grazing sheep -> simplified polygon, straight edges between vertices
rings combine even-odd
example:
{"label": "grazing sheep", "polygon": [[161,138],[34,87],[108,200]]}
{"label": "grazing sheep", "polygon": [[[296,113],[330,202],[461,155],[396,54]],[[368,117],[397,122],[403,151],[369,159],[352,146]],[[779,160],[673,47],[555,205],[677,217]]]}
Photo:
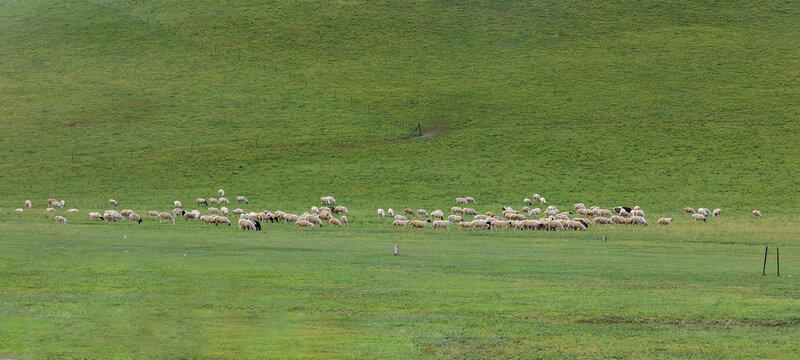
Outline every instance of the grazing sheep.
{"label": "grazing sheep", "polygon": [[459,222],[460,229],[469,228],[471,224],[471,223],[472,222],[463,221]]}
{"label": "grazing sheep", "polygon": [[392,222],[393,227],[402,227],[406,226],[409,222],[408,220],[403,220],[397,219]]}
{"label": "grazing sheep", "polygon": [[452,209],[450,209],[452,213],[457,214],[462,213],[463,215],[463,208],[456,206],[452,207],[450,208]]}
{"label": "grazing sheep", "polygon": [[619,214],[620,216],[625,217],[629,217],[632,215],[629,212],[624,209],[622,209]]}
{"label": "grazing sheep", "polygon": [[128,220],[135,221],[140,224],[142,221],[141,216],[135,213],[133,213],[128,216]]}
{"label": "grazing sheep", "polygon": [[492,228],[498,228],[502,229],[506,227],[512,223],[509,221],[499,220],[495,220],[490,222]]}
{"label": "grazing sheep", "polygon": [[633,216],[629,217],[631,218],[625,219],[625,224],[636,225],[642,225],[647,226],[648,224],[644,217],[638,216]]}
{"label": "grazing sheep", "polygon": [[320,219],[324,220],[328,220],[334,217],[332,215],[330,212],[321,212],[319,215]]}
{"label": "grazing sheep", "polygon": [[27,208],[31,208],[32,206],[32,202],[30,200],[26,200],[25,203],[25,204]]}
{"label": "grazing sheep", "polygon": [[409,220],[403,215],[395,215],[394,218],[394,220],[398,220],[407,221]]}
{"label": "grazing sheep", "polygon": [[470,222],[470,226],[469,226],[471,230],[480,229],[491,229],[491,222],[487,221],[488,220],[477,219],[479,220],[474,220]]}
{"label": "grazing sheep", "polygon": [[611,224],[615,222],[609,218],[600,216],[602,217],[597,217],[593,219],[594,224],[599,225],[607,224]]}
{"label": "grazing sheep", "polygon": [[237,202],[243,202],[247,204],[249,204],[249,200],[244,196],[237,196],[236,198]]}
{"label": "grazing sheep", "polygon": [[467,202],[468,201],[464,198],[458,197],[460,198],[456,198],[456,202],[459,204],[466,204]]}
{"label": "grazing sheep", "polygon": [[597,216],[608,217],[610,218],[613,215],[611,211],[606,209],[601,209],[597,211]]}
{"label": "grazing sheep", "polygon": [[387,211],[388,215],[390,216],[394,216],[395,214],[394,215],[394,210],[391,208],[390,207]]}
{"label": "grazing sheep", "polygon": [[421,228],[419,229],[425,228],[426,225],[432,221],[429,219],[428,219],[424,221],[420,220],[413,220],[409,222],[409,226],[410,224],[412,228],[412,231],[417,228]]}
{"label": "grazing sheep", "polygon": [[553,220],[547,220],[544,222],[544,226],[547,231],[554,231],[565,230],[565,228],[562,222],[561,221]]}
{"label": "grazing sheep", "polygon": [[198,205],[204,205],[208,206],[208,202],[203,198],[199,198],[195,200]]}
{"label": "grazing sheep", "polygon": [[763,218],[762,213],[758,210],[753,210],[752,215],[753,213],[754,219],[755,217],[762,218]]}
{"label": "grazing sheep", "polygon": [[349,210],[346,207],[342,206],[336,206],[333,211],[333,213],[342,213],[349,214]]}
{"label": "grazing sheep", "polygon": [[243,212],[243,210],[239,208],[235,209],[230,213],[233,215],[241,215]]}
{"label": "grazing sheep", "polygon": [[721,214],[721,209],[717,208],[718,209],[714,209],[712,215],[713,213],[712,217],[719,217]]}
{"label": "grazing sheep", "polygon": [[166,212],[161,212],[159,215],[160,221],[159,219],[159,223],[160,223],[165,220],[172,221],[172,224],[175,225],[175,220],[171,214]]}
{"label": "grazing sheep", "polygon": [[316,225],[317,226],[321,227],[323,226],[323,222],[322,221],[318,216],[314,215],[310,215],[305,217],[305,220],[310,222]]}
{"label": "grazing sheep", "polygon": [[449,221],[438,220],[433,222],[433,229],[445,229],[449,230],[449,227],[450,221]]}
{"label": "grazing sheep", "polygon": [[219,214],[221,213],[219,209],[214,207],[211,207],[207,209],[207,212],[210,214]]}
{"label": "grazing sheep", "polygon": [[200,220],[202,224],[209,224],[214,223],[214,220],[215,216],[211,215],[202,215],[204,216],[200,216],[199,220]]}
{"label": "grazing sheep", "polygon": [[72,209],[69,209],[65,212],[70,213],[75,213],[79,212],[79,210],[74,208],[70,208]]}
{"label": "grazing sheep", "polygon": [[535,209],[531,209],[528,213],[528,216],[532,216],[541,214],[542,210],[539,208],[533,208]]}
{"label": "grazing sheep", "polygon": [[646,217],[644,211],[640,209],[635,209],[631,212],[631,216],[635,216],[644,217],[642,218]]}
{"label": "grazing sheep", "polygon": [[221,197],[223,197],[225,192],[224,191],[223,189],[219,189],[218,191],[218,195]]}
{"label": "grazing sheep", "polygon": [[343,225],[345,226],[349,225],[349,221],[347,217],[346,216],[342,216],[340,220]]}
{"label": "grazing sheep", "polygon": [[60,223],[67,224],[67,221],[65,217],[61,216],[55,216],[55,221],[56,223]]}
{"label": "grazing sheep", "polygon": [[564,227],[568,230],[579,230],[579,231],[583,230],[587,230],[587,227],[581,222],[573,220],[568,220],[566,226]]}
{"label": "grazing sheep", "polygon": [[159,217],[157,216],[159,216],[159,212],[155,211],[149,211],[149,216]]}
{"label": "grazing sheep", "polygon": [[182,203],[180,201],[176,200],[174,202],[174,207],[177,208],[182,208]]}
{"label": "grazing sheep", "polygon": [[669,225],[673,220],[673,218],[660,218],[657,223],[660,225]]}
{"label": "grazing sheep", "polygon": [[613,216],[609,219],[615,224],[624,224],[626,219],[621,216]]}
{"label": "grazing sheep", "polygon": [[469,203],[477,203],[475,199],[476,198],[474,198],[470,196],[466,197],[465,198],[466,202]]}
{"label": "grazing sheep", "polygon": [[708,216],[712,214],[712,213],[709,209],[705,208],[698,208],[697,211],[697,213],[704,214],[702,215]]}
{"label": "grazing sheep", "polygon": [[130,214],[134,213],[133,210],[127,209],[126,209],[119,212],[122,216],[128,217]]}
{"label": "grazing sheep", "polygon": [[532,197],[533,199],[538,201],[541,197],[539,194],[536,193],[532,195]]}
{"label": "grazing sheep", "polygon": [[429,216],[428,212],[426,210],[422,209],[419,209],[416,211],[417,215],[424,216]]}
{"label": "grazing sheep", "polygon": [[296,223],[295,227],[299,229],[299,228],[304,227],[309,227],[313,229],[315,227],[314,224],[308,221],[304,220],[297,220]]}
{"label": "grazing sheep", "polygon": [[53,208],[46,208],[46,211],[49,212],[54,212],[57,210]]}
{"label": "grazing sheep", "polygon": [[341,227],[342,225],[342,223],[337,219],[332,217],[329,219],[329,223],[333,226]]}
{"label": "grazing sheep", "polygon": [[547,202],[545,198],[543,197],[542,196],[539,200],[539,202],[543,204],[547,204]]}
{"label": "grazing sheep", "polygon": [[558,220],[570,220],[568,216],[563,214],[557,214],[556,216],[555,214],[555,219]]}
{"label": "grazing sheep", "polygon": [[176,216],[182,216],[187,212],[182,209],[178,208],[174,208],[176,209],[173,209],[173,214]]}
{"label": "grazing sheep", "polygon": [[488,220],[489,217],[486,215],[475,215],[473,218],[473,220]]}
{"label": "grazing sheep", "polygon": [[219,203],[222,204],[231,204],[230,200],[224,197],[220,197],[222,198],[219,198]]}
{"label": "grazing sheep", "polygon": [[537,230],[541,229],[543,225],[542,222],[535,220],[522,220],[518,228],[522,230]]}
{"label": "grazing sheep", "polygon": [[524,198],[523,202],[524,202],[525,205],[532,205],[532,202],[530,198]]}
{"label": "grazing sheep", "polygon": [[684,213],[687,214],[694,214],[695,212],[695,210],[693,208],[689,207],[685,207],[684,209]]}
{"label": "grazing sheep", "polygon": [[208,201],[209,205],[210,204],[218,205],[219,204],[219,200],[216,198],[209,198]]}
{"label": "grazing sheep", "polygon": [[231,225],[231,223],[229,219],[223,216],[213,216],[213,220],[216,227],[217,226],[221,224],[226,225],[230,227]]}
{"label": "grazing sheep", "polygon": [[21,212],[25,211],[21,208],[18,208],[13,211],[17,212]]}
{"label": "grazing sheep", "polygon": [[385,215],[384,209],[380,208],[378,210],[377,208],[377,213],[379,217],[385,217],[386,213]]}
{"label": "grazing sheep", "polygon": [[585,204],[581,203],[577,203],[573,205],[574,210],[576,210],[577,211],[578,209],[585,208]]}
{"label": "grazing sheep", "polygon": [[477,215],[477,211],[471,208],[464,208],[463,210],[463,214],[466,215]]}
{"label": "grazing sheep", "polygon": [[442,210],[436,210],[431,213],[431,217],[434,219],[438,219],[443,220],[444,218],[444,214]]}
{"label": "grazing sheep", "polygon": [[448,217],[448,221],[455,222],[459,222],[463,221],[462,216],[456,215],[449,215]]}
{"label": "grazing sheep", "polygon": [[697,213],[692,215],[692,219],[695,221],[700,221],[707,222],[706,216],[705,215],[700,213]]}
{"label": "grazing sheep", "polygon": [[90,221],[93,221],[99,219],[103,219],[103,215],[97,212],[90,212],[88,215],[90,219]]}
{"label": "grazing sheep", "polygon": [[108,202],[109,205],[118,206],[118,205],[117,201],[113,199],[109,199]]}
{"label": "grazing sheep", "polygon": [[65,201],[63,200],[59,201],[61,202],[57,202],[53,203],[53,205],[54,207],[63,208],[65,204]]}
{"label": "grazing sheep", "polygon": [[412,216],[415,214],[413,209],[407,208],[404,209],[404,214]]}
{"label": "grazing sheep", "polygon": [[241,230],[247,230],[256,231],[256,227],[254,222],[248,219],[240,219],[238,222],[238,229]]}
{"label": "grazing sheep", "polygon": [[193,219],[191,220],[197,221],[199,218],[198,213],[192,212],[185,212],[184,216],[186,220]]}

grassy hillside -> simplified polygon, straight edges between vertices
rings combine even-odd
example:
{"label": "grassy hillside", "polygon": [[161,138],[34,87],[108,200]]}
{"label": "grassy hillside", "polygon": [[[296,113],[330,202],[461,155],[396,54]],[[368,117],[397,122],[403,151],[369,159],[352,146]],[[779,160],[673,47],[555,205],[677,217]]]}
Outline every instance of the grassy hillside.
{"label": "grassy hillside", "polygon": [[[352,204],[372,206],[375,199],[412,200],[426,207],[438,199],[470,194],[485,202],[509,203],[535,191],[563,203],[588,202],[635,203],[665,211],[698,202],[744,211],[758,206],[766,211],[789,212],[798,198],[800,147],[795,140],[800,134],[798,95],[800,75],[800,10],[795,2],[640,2],[604,3],[576,1],[559,3],[481,2],[213,2],[115,1],[5,1],[0,4],[1,105],[0,206],[13,207],[25,198],[63,197],[102,200],[112,196],[147,205],[152,198],[193,197],[220,187],[277,201],[297,202],[327,193],[348,197]],[[419,122],[436,136],[416,141],[402,141]]]}
{"label": "grassy hillside", "polygon": [[[796,205],[800,199],[800,5],[795,1],[598,2],[594,1],[322,1],[0,0],[0,358],[493,358],[794,358],[800,350],[795,339],[800,318]],[[394,229],[374,214],[377,207],[449,209],[457,196],[474,195],[480,213],[520,203],[536,191],[564,210],[579,200],[589,206],[642,205],[651,227],[593,227],[585,232],[476,232]],[[214,197],[218,188],[251,198],[244,210],[280,209],[300,213],[330,194],[351,209],[351,226],[298,232],[290,225],[270,225],[257,234],[179,220],[175,226],[146,218],[144,224],[90,222],[85,213],[106,209],[109,197],[145,216],[148,210],[168,211],[178,199],[190,210],[196,197]],[[723,208],[723,217],[696,224],[680,213],[684,206]],[[69,225],[57,225],[43,207],[48,197],[67,200]],[[768,277],[760,275],[765,245],[770,247]],[[653,226],[660,215],[677,218],[669,227]],[[776,277],[775,249],[781,248],[781,277]],[[766,214],[763,220],[748,215],[756,207]],[[35,208],[13,212],[30,198]],[[402,256],[391,256],[393,245],[400,244]],[[412,137],[418,123],[426,137]]]}

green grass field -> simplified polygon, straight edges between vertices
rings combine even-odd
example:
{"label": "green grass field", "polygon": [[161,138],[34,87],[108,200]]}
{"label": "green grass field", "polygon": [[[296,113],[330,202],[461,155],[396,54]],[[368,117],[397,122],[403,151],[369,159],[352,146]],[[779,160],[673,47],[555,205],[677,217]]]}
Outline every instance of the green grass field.
{"label": "green grass field", "polygon": [[[798,286],[800,171],[800,4],[793,1],[604,2],[600,1],[326,1],[0,0],[0,359],[60,358],[797,358],[800,294]],[[478,211],[499,213],[501,205],[519,206],[536,191],[563,210],[577,202],[604,207],[641,205],[648,214],[649,227],[593,227],[585,232],[441,232],[395,229],[374,214],[377,208],[449,209],[457,196],[476,196]],[[288,225],[267,225],[259,234],[191,223],[161,224],[147,216],[143,224],[91,223],[85,214],[106,209],[109,197],[145,216],[148,210],[170,211],[176,199],[192,210],[194,198],[215,196],[218,189],[252,200],[243,209],[304,212],[330,194],[352,211],[350,227],[299,231]],[[47,198],[63,199],[80,213],[67,215],[69,225],[56,225],[45,209]],[[722,208],[724,217],[699,225],[681,214],[684,206]],[[764,246],[770,246],[767,278],[761,275]],[[781,277],[775,276],[775,250],[781,248]],[[677,218],[669,227],[654,226],[660,216]],[[409,139],[418,123],[427,137]],[[35,208],[14,213],[30,198]],[[765,219],[752,219],[751,210],[761,209]],[[392,256],[393,245],[399,243],[402,255]]]}

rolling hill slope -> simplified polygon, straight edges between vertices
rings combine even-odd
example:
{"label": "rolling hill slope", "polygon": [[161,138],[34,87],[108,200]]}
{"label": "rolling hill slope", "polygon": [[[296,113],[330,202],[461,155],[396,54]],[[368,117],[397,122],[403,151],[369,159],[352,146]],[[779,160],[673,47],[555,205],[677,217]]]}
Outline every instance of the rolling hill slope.
{"label": "rolling hill slope", "polygon": [[[360,2],[278,1],[272,2],[150,1],[33,1],[0,2],[0,95],[0,173],[0,207],[13,207],[25,198],[61,197],[94,203],[113,196],[137,205],[174,197],[190,197],[223,188],[280,203],[303,203],[328,193],[347,198],[351,205],[373,207],[376,199],[411,201],[423,206],[467,193],[491,203],[514,203],[535,190],[562,204],[578,201],[607,204],[634,203],[661,211],[699,202],[744,211],[757,207],[776,212],[791,212],[800,182],[800,121],[800,21],[798,4],[788,1],[598,3],[594,2]],[[403,142],[418,123],[435,136]]]}

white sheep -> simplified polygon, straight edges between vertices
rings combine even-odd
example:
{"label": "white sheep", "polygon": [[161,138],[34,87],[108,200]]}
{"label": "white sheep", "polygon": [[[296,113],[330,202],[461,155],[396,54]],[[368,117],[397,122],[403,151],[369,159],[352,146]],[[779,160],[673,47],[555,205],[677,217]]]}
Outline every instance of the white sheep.
{"label": "white sheep", "polygon": [[213,220],[216,227],[217,226],[221,224],[229,226],[231,226],[231,223],[229,219],[223,216],[213,216]]}
{"label": "white sheep", "polygon": [[103,219],[103,215],[97,212],[90,212],[88,215],[90,219],[90,221],[98,220],[99,219]]}
{"label": "white sheep", "polygon": [[21,208],[18,208],[13,211],[17,212],[21,212],[25,211]]}
{"label": "white sheep", "polygon": [[219,209],[214,207],[211,207],[207,209],[207,212],[210,214],[217,214],[221,213]]}
{"label": "white sheep", "polygon": [[466,197],[465,198],[466,202],[469,203],[477,203],[475,199],[476,198],[474,198],[470,196]]}
{"label": "white sheep", "polygon": [[661,218],[658,220],[658,224],[663,226],[664,225],[669,225],[673,220],[673,218]]}
{"label": "white sheep", "polygon": [[159,219],[160,217],[159,223],[160,223],[165,220],[172,221],[173,225],[175,224],[175,220],[171,214],[167,212],[161,212],[159,215]]}
{"label": "white sheep", "polygon": [[239,219],[238,224],[238,229],[241,230],[247,230],[256,231],[255,223],[248,219]]}
{"label": "white sheep", "polygon": [[692,215],[692,219],[695,221],[700,221],[707,222],[705,214],[697,213]]}
{"label": "white sheep", "polygon": [[174,202],[174,207],[177,208],[182,208],[182,203],[180,201],[176,200]]}
{"label": "white sheep", "polygon": [[221,197],[223,197],[225,193],[223,189],[219,189],[218,191],[218,195]]}
{"label": "white sheep", "polygon": [[244,196],[237,196],[236,198],[237,202],[243,202],[247,204],[249,204],[249,200]]}
{"label": "white sheep", "polygon": [[50,208],[46,208],[46,211],[49,212],[54,212],[57,210],[53,208],[48,207]]}
{"label": "white sheep", "polygon": [[752,215],[753,213],[754,219],[755,217],[762,218],[763,218],[762,213],[758,210],[753,210]]}
{"label": "white sheep", "polygon": [[532,200],[529,198],[524,198],[523,202],[524,202],[525,205],[532,205]]}
{"label": "white sheep", "polygon": [[455,199],[458,204],[466,204],[467,202],[468,201],[464,198],[460,197]]}
{"label": "white sheep", "polygon": [[409,222],[410,227],[411,225],[412,231],[417,228],[424,229],[427,224],[431,222],[430,218],[425,221],[419,220],[413,220]]}
{"label": "white sheep", "polygon": [[713,217],[719,217],[721,214],[721,209],[717,208],[718,209],[714,209],[712,215],[713,213]]}
{"label": "white sheep", "polygon": [[433,229],[444,229],[449,230],[449,227],[450,221],[438,220],[433,222]]}
{"label": "white sheep", "polygon": [[312,223],[308,221],[304,220],[299,220],[295,222],[295,228],[298,229],[302,227],[309,228],[309,227],[313,229],[315,228],[315,225]]}
{"label": "white sheep", "polygon": [[142,221],[141,216],[135,213],[133,213],[128,216],[128,219],[132,221],[136,221],[137,223],[141,223]]}
{"label": "white sheep", "polygon": [[55,221],[56,223],[60,223],[67,224],[67,221],[65,217],[61,216],[55,216]]}
{"label": "white sheep", "polygon": [[395,214],[394,215],[394,210],[391,208],[390,207],[387,211],[387,214],[390,216],[394,216]]}
{"label": "white sheep", "polygon": [[456,223],[459,223],[464,220],[463,219],[462,216],[456,215],[449,215],[448,217],[448,221]]}
{"label": "white sheep", "polygon": [[30,200],[26,200],[25,203],[25,204],[27,208],[31,208],[32,206],[32,202]]}
{"label": "white sheep", "polygon": [[346,216],[342,216],[340,220],[343,225],[345,226],[349,225],[349,221],[347,217]]}
{"label": "white sheep", "polygon": [[222,204],[231,204],[231,203],[228,198],[224,197],[220,197],[222,198],[219,198],[219,203]]}
{"label": "white sheep", "polygon": [[229,212],[229,208],[225,207],[221,207],[220,210],[223,215],[227,215]]}
{"label": "white sheep", "polygon": [[419,209],[416,211],[417,215],[426,216],[426,217],[429,216],[428,212],[426,210],[422,209]]}
{"label": "white sheep", "polygon": [[540,203],[543,204],[547,204],[547,202],[545,198],[544,197],[540,197],[539,200]]}
{"label": "white sheep", "polygon": [[378,210],[377,208],[377,213],[379,217],[385,217],[386,215],[384,211],[384,209],[380,208]]}
{"label": "white sheep", "polygon": [[442,210],[436,210],[431,213],[431,217],[434,219],[438,219],[443,220],[444,218],[444,214]]}
{"label": "white sheep", "polygon": [[108,202],[109,205],[118,206],[118,204],[116,200],[114,199],[109,199]]}
{"label": "white sheep", "polygon": [[209,204],[218,205],[220,204],[219,199],[215,198],[209,198],[208,201]]}
{"label": "white sheep", "polygon": [[196,201],[197,204],[200,205],[204,205],[208,206],[208,202],[203,198],[197,198]]}
{"label": "white sheep", "polygon": [[392,226],[395,227],[403,227],[407,226],[409,222],[410,221],[406,220],[397,219],[393,221]]}
{"label": "white sheep", "polygon": [[159,217],[157,216],[159,216],[159,212],[157,211],[149,211],[149,216]]}

